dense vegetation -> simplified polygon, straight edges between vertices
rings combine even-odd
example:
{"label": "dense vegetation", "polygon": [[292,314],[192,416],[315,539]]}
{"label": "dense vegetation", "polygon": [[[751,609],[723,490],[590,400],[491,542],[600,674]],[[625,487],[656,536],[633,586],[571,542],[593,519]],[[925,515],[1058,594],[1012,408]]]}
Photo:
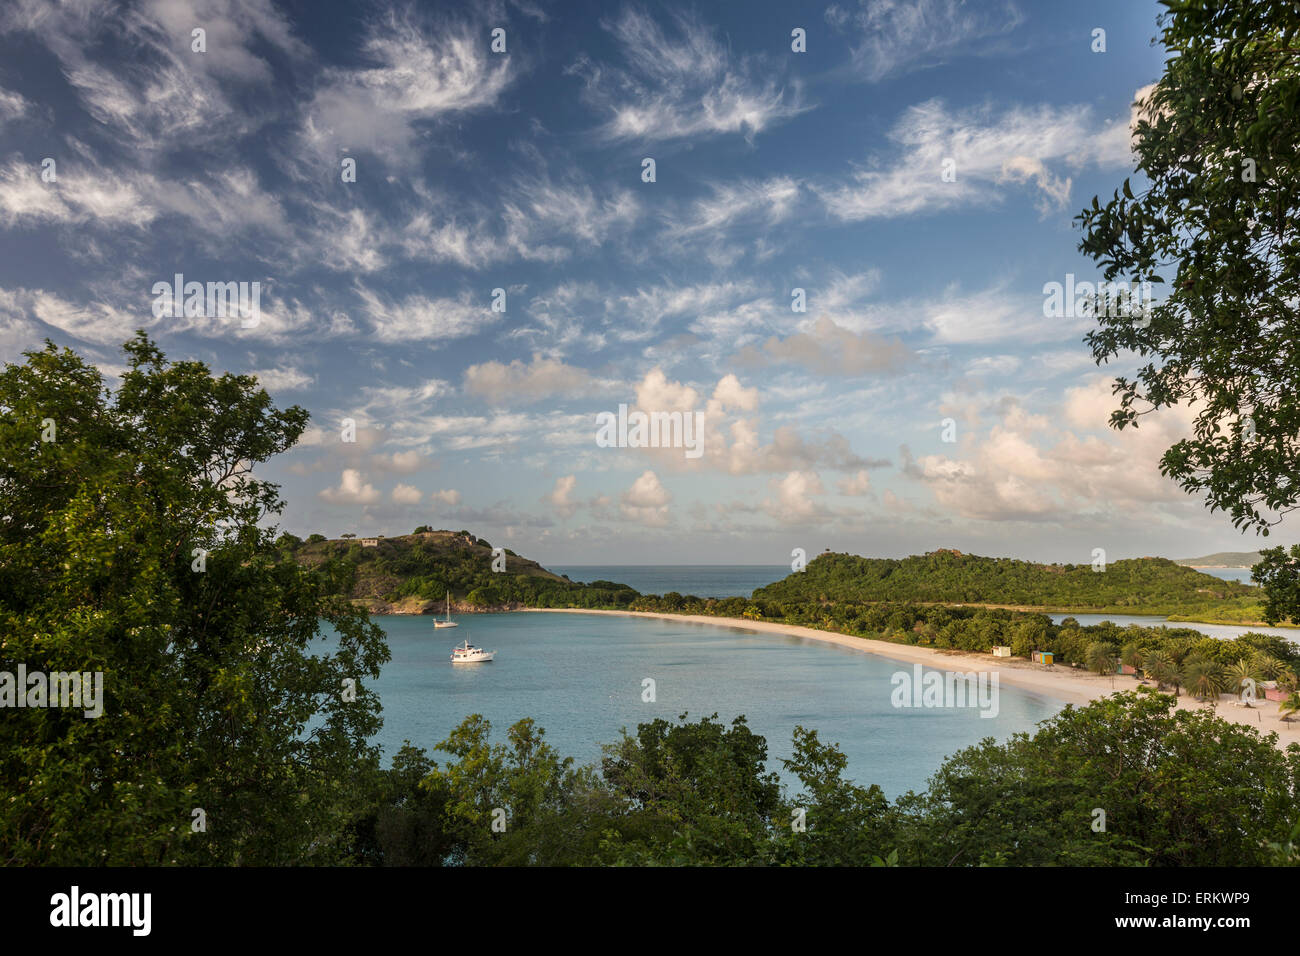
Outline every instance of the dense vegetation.
{"label": "dense vegetation", "polygon": [[[366,686],[389,656],[384,636],[359,608],[338,597],[337,567],[304,569],[274,547],[266,524],[283,507],[275,486],[254,478],[252,468],[295,443],[307,422],[305,410],[277,410],[251,376],[212,376],[201,362],[169,363],[143,334],[126,346],[127,371],[111,393],[94,365],[52,344],[0,372],[0,672],[101,672],[102,716],[88,719],[80,707],[5,708],[0,719],[0,862],[7,864],[280,864],[336,861],[349,848],[345,827],[359,799],[354,784],[379,767],[378,751],[367,742],[380,727],[379,700]],[[313,653],[323,620],[338,634],[329,654]]]}
{"label": "dense vegetation", "polygon": [[1090,565],[1047,565],[1007,558],[993,558],[948,551],[900,559],[868,558],[844,554],[822,554],[800,571],[755,592],[753,599],[775,603],[902,602],[968,603],[1034,607],[1049,610],[1164,614],[1177,619],[1243,621],[1262,620],[1259,591],[1241,583],[1214,578],[1160,557],[1116,561],[1097,571]]}
{"label": "dense vegetation", "polygon": [[[611,746],[595,767],[577,768],[545,743],[543,731],[526,719],[509,728],[506,744],[492,743],[488,721],[471,716],[438,747],[454,758],[442,767],[417,748],[405,747],[388,773],[377,775],[370,808],[357,822],[357,861],[370,864],[567,865],[789,865],[968,866],[991,865],[1234,866],[1300,864],[1296,824],[1300,819],[1300,744],[1279,751],[1275,737],[1221,720],[1207,711],[1174,711],[1168,695],[1126,692],[1079,709],[1067,708],[1031,735],[1019,734],[1003,745],[988,739],[947,759],[924,791],[889,801],[877,786],[859,786],[846,778],[843,752],[801,726],[793,732],[793,756],[781,764],[800,787],[791,794],[766,764],[767,744],[740,716],[729,727],[713,719],[646,722]],[[1097,827],[1098,808],[1105,812],[1104,830]]]}
{"label": "dense vegetation", "polygon": [[504,548],[504,570],[494,571],[492,544],[467,532],[435,531],[423,526],[410,535],[380,539],[372,546],[364,546],[355,539],[326,540],[323,535],[311,535],[305,542],[286,534],[278,542],[287,554],[310,568],[335,560],[347,569],[349,576],[341,592],[375,612],[440,612],[450,591],[453,607],[463,610],[500,610],[522,607],[626,608],[638,593],[625,585],[604,581],[581,584],[549,572],[536,563]]}

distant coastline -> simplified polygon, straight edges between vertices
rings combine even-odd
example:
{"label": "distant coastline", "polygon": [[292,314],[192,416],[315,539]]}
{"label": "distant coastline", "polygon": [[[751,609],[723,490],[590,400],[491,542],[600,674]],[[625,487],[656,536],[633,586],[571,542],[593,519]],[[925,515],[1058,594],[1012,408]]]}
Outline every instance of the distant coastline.
{"label": "distant coastline", "polygon": [[[1000,682],[1068,704],[1083,705],[1117,692],[1143,686],[1129,675],[1099,676],[1079,668],[1036,664],[1018,658],[996,658],[991,655],[936,648],[919,647],[783,623],[711,616],[613,610],[534,608],[524,610],[534,613],[566,613],[634,617],[682,622],[766,634],[795,637],[836,645],[910,664],[916,663],[945,670],[998,672]],[[1216,710],[1217,716],[1234,723],[1252,727],[1263,733],[1276,731],[1280,748],[1292,743],[1300,743],[1300,721],[1283,722],[1277,718],[1277,702],[1261,700],[1252,708],[1241,706],[1231,695],[1222,695]],[[1178,710],[1196,710],[1209,705],[1186,695],[1176,697]]]}

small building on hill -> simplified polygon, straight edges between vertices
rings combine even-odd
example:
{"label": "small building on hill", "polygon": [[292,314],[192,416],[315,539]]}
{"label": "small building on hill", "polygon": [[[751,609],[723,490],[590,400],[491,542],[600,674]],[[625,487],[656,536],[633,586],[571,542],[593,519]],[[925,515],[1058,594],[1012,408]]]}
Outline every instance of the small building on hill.
{"label": "small building on hill", "polygon": [[363,547],[377,547],[378,543],[378,538],[362,538],[361,543]]}

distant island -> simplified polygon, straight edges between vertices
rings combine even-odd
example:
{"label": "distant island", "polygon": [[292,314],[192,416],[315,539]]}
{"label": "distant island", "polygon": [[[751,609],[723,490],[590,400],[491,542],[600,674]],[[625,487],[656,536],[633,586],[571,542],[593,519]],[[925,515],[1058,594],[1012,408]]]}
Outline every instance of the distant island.
{"label": "distant island", "polygon": [[1256,551],[1250,552],[1219,552],[1194,558],[1176,559],[1175,564],[1196,568],[1251,568],[1261,560],[1260,552]]}

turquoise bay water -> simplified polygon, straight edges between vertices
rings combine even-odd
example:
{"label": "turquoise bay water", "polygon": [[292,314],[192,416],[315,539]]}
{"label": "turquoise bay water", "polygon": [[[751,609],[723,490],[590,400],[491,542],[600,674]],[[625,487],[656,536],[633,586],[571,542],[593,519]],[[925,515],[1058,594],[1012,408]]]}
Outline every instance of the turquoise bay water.
{"label": "turquoise bay water", "polygon": [[[389,758],[406,738],[430,751],[467,715],[480,712],[492,722],[494,741],[504,742],[507,726],[528,715],[545,728],[548,742],[581,764],[599,759],[601,743],[617,741],[620,729],[660,717],[671,720],[688,711],[692,718],[716,713],[726,722],[743,713],[752,729],[768,738],[769,770],[781,770],[778,758],[791,756],[791,733],[798,723],[818,731],[822,742],[837,742],[848,757],[848,776],[863,784],[878,783],[891,798],[924,785],[946,756],[989,735],[1002,740],[1058,712],[1061,702],[1002,684],[997,717],[984,719],[976,708],[916,709],[891,706],[891,674],[912,671],[911,665],[820,642],[681,622],[580,614],[520,613],[462,616],[460,628],[435,633],[429,616],[377,616],[372,619],[387,632],[393,657],[375,686],[384,706],[385,725],[376,740]],[[451,646],[465,639],[499,653],[491,664],[453,665],[448,662]],[[642,702],[642,679],[655,680],[656,702]]]}

